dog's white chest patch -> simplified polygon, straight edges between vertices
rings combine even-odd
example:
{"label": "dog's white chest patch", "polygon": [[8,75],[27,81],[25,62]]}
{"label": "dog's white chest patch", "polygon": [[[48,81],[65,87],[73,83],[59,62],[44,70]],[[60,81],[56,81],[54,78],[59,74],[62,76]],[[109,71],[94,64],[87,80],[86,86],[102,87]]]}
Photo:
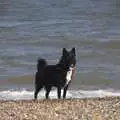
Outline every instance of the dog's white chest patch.
{"label": "dog's white chest patch", "polygon": [[66,77],[67,83],[66,84],[70,83],[68,82],[71,81],[74,68],[70,67],[68,73],[67,71]]}

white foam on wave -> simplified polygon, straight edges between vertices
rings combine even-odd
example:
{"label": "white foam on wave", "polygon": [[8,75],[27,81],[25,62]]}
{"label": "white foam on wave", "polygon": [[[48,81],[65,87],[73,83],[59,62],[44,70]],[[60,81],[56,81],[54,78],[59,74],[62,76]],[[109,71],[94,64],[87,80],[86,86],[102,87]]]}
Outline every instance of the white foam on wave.
{"label": "white foam on wave", "polygon": [[[99,97],[114,96],[120,96],[120,91],[110,90],[69,90],[67,94],[67,98],[86,98]],[[34,91],[29,91],[25,89],[21,89],[23,90],[14,90],[0,91],[0,99],[3,100],[16,100],[29,99],[33,99],[34,93]],[[42,90],[38,95],[38,99],[44,99],[45,97],[45,91]],[[54,90],[50,92],[50,98],[57,98],[57,94],[56,90]]]}

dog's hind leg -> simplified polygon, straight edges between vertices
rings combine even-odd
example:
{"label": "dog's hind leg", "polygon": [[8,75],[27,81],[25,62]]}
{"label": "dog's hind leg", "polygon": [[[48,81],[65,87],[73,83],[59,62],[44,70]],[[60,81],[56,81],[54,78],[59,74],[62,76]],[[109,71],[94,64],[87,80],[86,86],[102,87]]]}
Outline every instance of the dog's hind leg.
{"label": "dog's hind leg", "polygon": [[46,91],[46,95],[45,93],[46,99],[49,99],[49,94],[51,90],[51,86],[47,86],[45,87]]}
{"label": "dog's hind leg", "polygon": [[41,86],[36,86],[34,94],[34,100],[38,99],[37,98],[38,92],[43,88],[42,84]]}
{"label": "dog's hind leg", "polygon": [[35,101],[37,98],[38,93],[44,86],[44,77],[42,71],[40,72],[41,71],[37,72],[36,71],[35,80],[35,86],[34,99]]}
{"label": "dog's hind leg", "polygon": [[62,98],[61,97],[61,87],[58,87],[57,89],[58,99]]}

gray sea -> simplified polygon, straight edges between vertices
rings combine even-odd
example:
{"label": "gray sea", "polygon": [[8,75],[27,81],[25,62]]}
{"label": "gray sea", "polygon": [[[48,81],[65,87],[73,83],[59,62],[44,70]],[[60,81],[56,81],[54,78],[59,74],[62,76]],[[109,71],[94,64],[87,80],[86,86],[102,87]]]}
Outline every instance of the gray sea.
{"label": "gray sea", "polygon": [[[77,59],[77,63],[75,75],[68,92],[68,97],[76,98],[87,97],[91,97],[116,96],[120,96],[120,0],[0,0],[0,99],[33,99],[34,83],[34,75],[36,71],[36,64],[39,57],[45,58],[49,64],[56,64],[59,60],[62,53],[63,46],[69,50],[73,47],[76,47]],[[51,97],[56,98],[56,92],[57,91],[53,90],[50,95]],[[44,90],[39,93],[39,98],[44,98]]]}

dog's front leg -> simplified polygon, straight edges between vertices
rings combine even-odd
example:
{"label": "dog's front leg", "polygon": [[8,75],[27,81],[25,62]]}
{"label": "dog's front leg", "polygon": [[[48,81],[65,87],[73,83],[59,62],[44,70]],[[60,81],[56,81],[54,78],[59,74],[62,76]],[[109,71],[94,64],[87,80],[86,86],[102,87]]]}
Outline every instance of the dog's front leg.
{"label": "dog's front leg", "polygon": [[57,89],[58,99],[62,98],[61,97],[61,87],[58,87]]}
{"label": "dog's front leg", "polygon": [[69,86],[71,82],[71,80],[64,88],[63,95],[63,99],[67,98],[66,97],[66,94]]}
{"label": "dog's front leg", "polygon": [[66,98],[66,94],[68,87],[68,86],[69,85],[65,86],[63,93],[63,98],[65,99]]}
{"label": "dog's front leg", "polygon": [[70,80],[69,82],[64,88],[63,95],[63,99],[67,98],[66,97],[66,94],[69,86],[71,82]]}

